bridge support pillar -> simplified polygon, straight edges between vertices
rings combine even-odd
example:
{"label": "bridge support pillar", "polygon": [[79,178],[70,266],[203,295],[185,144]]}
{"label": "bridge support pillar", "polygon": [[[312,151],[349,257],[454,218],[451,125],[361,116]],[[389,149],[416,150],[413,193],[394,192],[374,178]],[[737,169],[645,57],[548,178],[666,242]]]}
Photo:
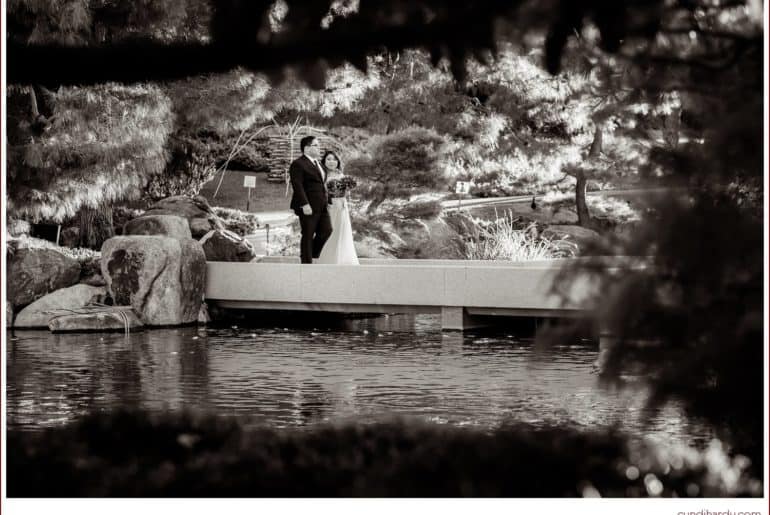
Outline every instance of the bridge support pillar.
{"label": "bridge support pillar", "polygon": [[480,318],[468,314],[464,307],[441,307],[441,324],[442,330],[460,330],[460,331],[483,327],[488,325],[480,320]]}

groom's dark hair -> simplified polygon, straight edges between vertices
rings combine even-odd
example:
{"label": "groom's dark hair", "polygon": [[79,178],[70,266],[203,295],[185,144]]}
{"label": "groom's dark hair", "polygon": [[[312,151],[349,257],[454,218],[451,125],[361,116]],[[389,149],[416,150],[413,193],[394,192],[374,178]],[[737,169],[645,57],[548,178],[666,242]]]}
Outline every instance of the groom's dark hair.
{"label": "groom's dark hair", "polygon": [[317,137],[310,135],[312,136],[308,136],[304,137],[300,140],[300,145],[301,151],[304,155],[304,151],[305,147],[309,146],[316,138]]}

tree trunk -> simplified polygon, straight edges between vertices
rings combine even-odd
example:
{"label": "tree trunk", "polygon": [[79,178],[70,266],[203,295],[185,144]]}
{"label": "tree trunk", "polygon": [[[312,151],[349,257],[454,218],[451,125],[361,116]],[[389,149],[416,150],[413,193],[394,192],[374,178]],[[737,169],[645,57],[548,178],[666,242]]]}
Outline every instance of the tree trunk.
{"label": "tree trunk", "polygon": [[30,127],[35,136],[39,136],[51,128],[51,118],[53,111],[52,93],[41,86],[36,85],[29,87],[30,107]]}
{"label": "tree trunk", "polygon": [[114,235],[112,212],[112,207],[104,205],[97,209],[86,207],[81,208],[78,215],[79,225],[79,246],[99,250],[104,242]]}
{"label": "tree trunk", "polygon": [[387,196],[387,192],[383,190],[383,192],[373,198],[373,199],[370,203],[367,208],[367,214],[373,214],[382,202],[386,200]]}
{"label": "tree trunk", "polygon": [[603,135],[601,125],[597,124],[595,129],[594,136],[589,152],[588,157],[593,158],[599,157],[602,151],[603,141]]}
{"label": "tree trunk", "polygon": [[673,112],[665,116],[664,121],[664,140],[667,145],[672,148],[676,148],[679,143],[681,120],[681,109],[675,109]]}
{"label": "tree trunk", "polygon": [[[578,218],[578,224],[582,227],[593,228],[594,224],[587,206],[586,199],[587,179],[583,168],[578,168],[576,175],[576,194],[575,199]],[[602,151],[603,141],[602,125],[597,124],[595,129],[594,136],[588,155],[588,160],[594,159],[599,157]]]}
{"label": "tree trunk", "polygon": [[30,86],[28,91],[30,99],[30,104],[31,118],[33,121],[37,119],[40,114],[36,95],[34,87]]}
{"label": "tree trunk", "polygon": [[577,179],[576,186],[576,195],[575,199],[578,218],[578,226],[589,228],[593,225],[586,201],[586,191],[587,179],[582,169],[577,172],[576,179]]}

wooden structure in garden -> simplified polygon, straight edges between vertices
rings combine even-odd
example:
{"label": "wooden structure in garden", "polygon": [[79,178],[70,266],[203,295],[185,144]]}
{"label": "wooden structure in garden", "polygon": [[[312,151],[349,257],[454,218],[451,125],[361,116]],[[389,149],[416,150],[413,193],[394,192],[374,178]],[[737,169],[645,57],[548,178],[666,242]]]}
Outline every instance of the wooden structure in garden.
{"label": "wooden structure in garden", "polygon": [[339,156],[340,152],[340,145],[336,139],[326,131],[309,125],[301,125],[298,121],[292,124],[278,125],[266,128],[260,135],[260,143],[266,146],[269,152],[267,163],[270,169],[266,179],[271,182],[288,182],[288,170],[292,161],[301,155],[300,146],[300,140],[307,136],[315,136],[319,141],[322,154],[328,150],[335,151]]}

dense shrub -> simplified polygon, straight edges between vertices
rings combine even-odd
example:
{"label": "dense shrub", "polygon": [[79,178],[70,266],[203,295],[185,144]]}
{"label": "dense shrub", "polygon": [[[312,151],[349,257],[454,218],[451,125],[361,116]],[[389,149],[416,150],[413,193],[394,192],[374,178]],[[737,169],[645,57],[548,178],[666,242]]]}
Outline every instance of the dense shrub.
{"label": "dense shrub", "polygon": [[351,210],[351,224],[354,231],[356,240],[366,237],[371,237],[384,242],[389,245],[394,242],[394,235],[388,231],[387,222],[391,221],[388,213],[372,215],[356,210]]}
{"label": "dense shrub", "polygon": [[277,228],[270,232],[270,238],[266,245],[266,254],[272,256],[299,256],[301,234],[299,230],[291,230],[287,228]]}
{"label": "dense shrub", "polygon": [[28,235],[31,230],[31,224],[26,220],[9,217],[7,221],[7,234],[14,237],[24,235]]}
{"label": "dense shrub", "polygon": [[425,200],[423,201],[415,201],[405,204],[399,211],[399,216],[405,219],[432,219],[436,217],[441,213],[442,209],[441,200]]}
{"label": "dense shrub", "polygon": [[242,237],[254,233],[259,226],[259,219],[258,215],[234,209],[219,207],[212,207],[214,212],[222,221],[226,229],[234,232]]}
{"label": "dense shrub", "polygon": [[144,210],[132,208],[127,206],[116,206],[112,208],[113,220],[113,224],[117,235],[118,234],[122,234],[122,230],[126,223],[130,221],[144,213]]}
{"label": "dense shrub", "polygon": [[98,262],[101,255],[100,251],[79,247],[71,248],[57,245],[49,240],[42,239],[23,234],[18,237],[9,240],[6,251],[12,255],[17,249],[48,249],[56,251],[79,262],[83,271],[94,269],[94,262]]}
{"label": "dense shrub", "polygon": [[382,422],[370,425],[323,426],[302,430],[244,429],[236,421],[218,416],[202,418],[174,415],[156,419],[144,413],[95,414],[79,421],[39,433],[9,432],[7,440],[8,495],[13,497],[130,496],[240,497],[415,496],[541,497],[648,496],[672,497],[762,495],[762,482],[750,476],[744,456],[730,456],[716,443],[702,453],[690,448],[660,448],[652,444],[629,441],[625,435],[607,430],[584,432],[569,428],[536,429],[525,425],[507,426],[490,431],[406,421]]}
{"label": "dense shrub", "polygon": [[198,135],[174,134],[170,139],[169,145],[170,159],[163,174],[154,175],[147,184],[145,189],[147,197],[154,200],[177,195],[193,196],[198,194],[202,185],[214,177],[216,157],[224,153],[222,141],[214,135],[196,134]]}

